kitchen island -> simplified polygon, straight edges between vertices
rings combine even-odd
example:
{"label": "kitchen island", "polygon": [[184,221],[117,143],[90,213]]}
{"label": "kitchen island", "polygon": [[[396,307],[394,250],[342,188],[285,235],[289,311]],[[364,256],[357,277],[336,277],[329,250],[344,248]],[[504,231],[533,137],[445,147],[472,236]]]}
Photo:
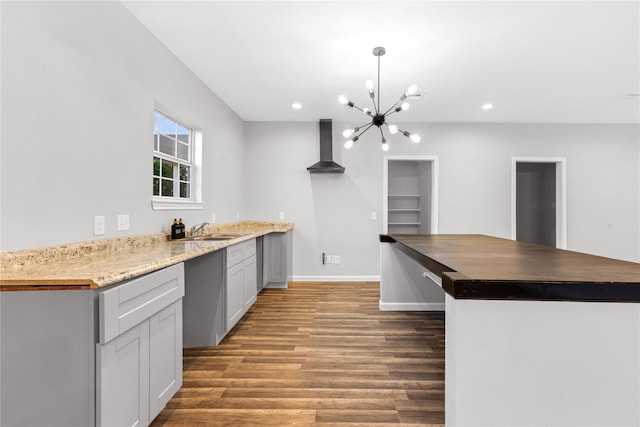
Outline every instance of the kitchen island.
{"label": "kitchen island", "polygon": [[[425,279],[440,285],[444,291],[446,352],[445,367],[445,406],[447,426],[591,425],[606,426],[640,425],[640,264],[479,235],[382,235],[380,241],[423,267]],[[383,261],[382,281],[390,280]]]}

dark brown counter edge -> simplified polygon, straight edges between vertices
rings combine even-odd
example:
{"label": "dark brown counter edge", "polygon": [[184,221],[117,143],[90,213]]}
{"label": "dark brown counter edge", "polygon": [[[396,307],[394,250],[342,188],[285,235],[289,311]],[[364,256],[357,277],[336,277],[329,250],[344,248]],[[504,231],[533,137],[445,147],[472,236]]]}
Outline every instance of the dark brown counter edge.
{"label": "dark brown counter edge", "polygon": [[456,299],[493,300],[551,301],[608,302],[640,302],[640,286],[636,283],[586,282],[548,282],[471,280],[462,274],[454,271],[450,268],[407,246],[388,235],[380,235],[380,242],[393,244],[401,251],[435,274],[442,278],[442,287],[445,292]]}

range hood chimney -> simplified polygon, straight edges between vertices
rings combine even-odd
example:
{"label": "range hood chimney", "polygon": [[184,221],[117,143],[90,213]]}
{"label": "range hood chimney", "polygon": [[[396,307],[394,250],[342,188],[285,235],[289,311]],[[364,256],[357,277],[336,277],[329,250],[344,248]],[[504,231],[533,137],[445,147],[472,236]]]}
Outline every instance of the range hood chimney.
{"label": "range hood chimney", "polygon": [[307,170],[311,173],[344,173],[345,168],[333,161],[332,150],[332,119],[319,119],[320,141],[320,161],[308,167]]}

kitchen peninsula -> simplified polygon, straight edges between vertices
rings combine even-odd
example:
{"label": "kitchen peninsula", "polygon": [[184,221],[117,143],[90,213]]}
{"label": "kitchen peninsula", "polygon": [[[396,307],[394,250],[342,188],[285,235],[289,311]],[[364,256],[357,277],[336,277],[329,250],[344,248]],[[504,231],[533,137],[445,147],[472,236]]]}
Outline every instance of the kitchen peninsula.
{"label": "kitchen peninsula", "polygon": [[[244,221],[236,223],[208,226],[204,231],[211,239],[169,240],[167,232],[1,253],[0,258],[1,373],[2,381],[0,424],[9,426],[66,426],[148,425],[182,384],[183,329],[197,323],[199,336],[191,337],[192,330],[183,331],[185,336],[198,341],[203,331],[216,329],[215,341],[221,339],[254,302],[258,291],[264,286],[283,287],[291,277],[292,223]],[[232,306],[233,318],[224,318]],[[203,295],[202,287],[215,289]],[[218,316],[210,318],[216,307]]]}
{"label": "kitchen peninsula", "polygon": [[418,263],[424,268],[423,277],[440,285],[445,293],[446,380],[445,405],[447,426],[586,425],[610,426],[640,425],[640,264],[622,261],[480,235],[393,235],[381,235],[382,257],[381,286],[389,286],[389,262],[383,258],[393,251]]}

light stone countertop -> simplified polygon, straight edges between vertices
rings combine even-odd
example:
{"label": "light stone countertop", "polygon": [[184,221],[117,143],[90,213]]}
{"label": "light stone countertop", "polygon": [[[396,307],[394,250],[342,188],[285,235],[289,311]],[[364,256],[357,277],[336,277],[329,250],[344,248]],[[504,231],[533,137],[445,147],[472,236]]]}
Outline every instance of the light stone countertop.
{"label": "light stone countertop", "polygon": [[29,290],[94,289],[103,287],[129,279],[227,247],[234,244],[273,232],[285,232],[293,229],[293,223],[275,222],[242,221],[234,223],[207,226],[202,234],[219,233],[248,233],[237,238],[221,241],[199,241],[169,240],[169,233],[159,233],[62,245],[11,252],[0,253],[0,291]]}

